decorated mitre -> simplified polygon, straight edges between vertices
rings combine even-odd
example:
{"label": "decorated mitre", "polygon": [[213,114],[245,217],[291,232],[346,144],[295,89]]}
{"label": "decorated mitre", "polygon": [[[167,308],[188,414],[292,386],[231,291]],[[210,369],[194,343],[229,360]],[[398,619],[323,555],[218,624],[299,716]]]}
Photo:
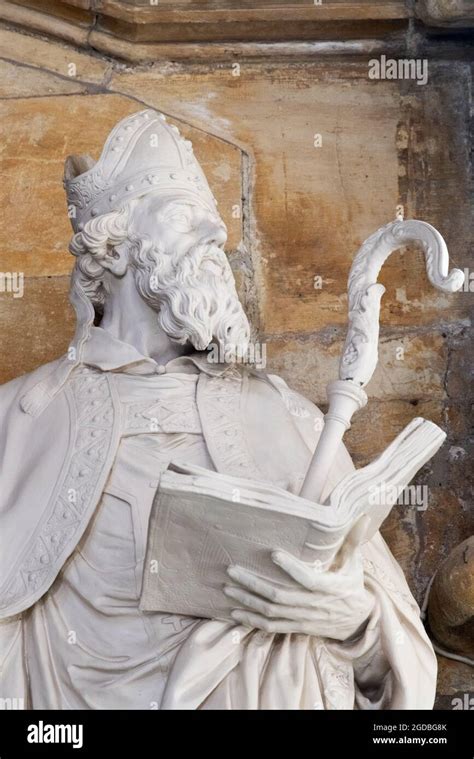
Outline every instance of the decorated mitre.
{"label": "decorated mitre", "polygon": [[127,201],[150,193],[193,197],[214,213],[217,204],[202,170],[193,154],[192,143],[182,137],[177,127],[167,123],[164,115],[153,110],[147,109],[124,118],[113,129],[108,137],[99,160],[95,164],[89,156],[71,156],[66,161],[64,183],[67,196],[69,213],[74,231],[81,231],[90,219],[118,209]]}

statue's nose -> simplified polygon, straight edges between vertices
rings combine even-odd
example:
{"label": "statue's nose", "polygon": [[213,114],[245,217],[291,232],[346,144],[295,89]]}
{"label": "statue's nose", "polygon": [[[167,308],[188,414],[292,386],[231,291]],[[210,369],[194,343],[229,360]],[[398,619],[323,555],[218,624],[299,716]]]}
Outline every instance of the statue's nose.
{"label": "statue's nose", "polygon": [[215,241],[217,245],[222,245],[226,242],[227,238],[227,230],[225,226],[224,225],[220,225],[216,233],[215,237]]}
{"label": "statue's nose", "polygon": [[212,244],[213,243],[219,246],[223,245],[227,239],[227,230],[223,222],[217,223],[213,222],[208,224],[206,229],[202,231],[204,232],[203,241],[208,244]]}

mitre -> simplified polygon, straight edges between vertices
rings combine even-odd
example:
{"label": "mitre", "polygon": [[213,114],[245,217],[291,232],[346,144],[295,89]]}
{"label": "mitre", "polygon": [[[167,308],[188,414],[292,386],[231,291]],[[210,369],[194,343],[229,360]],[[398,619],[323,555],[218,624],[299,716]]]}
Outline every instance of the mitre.
{"label": "mitre", "polygon": [[126,201],[151,193],[191,197],[215,213],[217,204],[204,174],[194,155],[191,142],[183,138],[176,126],[168,124],[164,115],[150,108],[124,118],[113,129],[107,139],[100,157],[96,164],[90,156],[68,156],[65,164],[64,185],[67,195],[69,214],[74,231],[80,231],[91,218],[119,209]]}

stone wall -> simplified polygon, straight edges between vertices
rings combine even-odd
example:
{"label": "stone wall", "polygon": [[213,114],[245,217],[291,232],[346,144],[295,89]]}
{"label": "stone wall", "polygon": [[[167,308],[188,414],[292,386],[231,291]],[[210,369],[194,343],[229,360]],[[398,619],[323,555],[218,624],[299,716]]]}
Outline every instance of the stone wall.
{"label": "stone wall", "polygon": [[[119,38],[108,33],[107,54],[87,36],[72,40],[58,30],[57,3],[50,2],[52,23],[32,3],[6,3],[21,15],[7,13],[0,35],[2,162],[1,204],[5,220],[1,234],[0,271],[24,273],[24,292],[21,298],[8,291],[0,293],[2,348],[1,383],[60,355],[67,347],[75,326],[67,295],[72,260],[67,251],[70,229],[61,182],[64,158],[70,153],[88,152],[97,157],[106,135],[120,117],[150,105],[164,112],[193,142],[229,229],[228,251],[256,336],[267,345],[268,365],[324,409],[326,381],[335,378],[347,319],[346,279],[354,252],[370,233],[395,217],[396,206],[404,205],[406,217],[424,219],[440,229],[446,240],[453,265],[474,272],[470,121],[472,69],[470,39],[466,33],[427,34],[412,24],[404,3],[384,3],[389,31],[369,18],[364,42],[309,48],[274,40],[270,49],[253,40],[237,48],[233,42],[192,54],[187,61],[176,41],[151,63],[149,54],[125,55]],[[468,288],[450,297],[432,289],[427,280],[421,253],[407,249],[391,256],[380,277],[387,290],[382,305],[380,362],[368,390],[369,404],[356,418],[345,440],[357,466],[369,462],[416,414],[432,420],[447,430],[447,443],[415,480],[429,489],[427,509],[397,505],[382,531],[421,603],[430,577],[452,548],[472,533],[472,294]],[[429,81],[369,79],[368,60],[395,47],[428,59]],[[449,709],[453,695],[470,691],[471,669],[440,656],[439,707]],[[82,33],[96,4],[75,0],[60,22]],[[423,3],[423,14],[433,13],[433,3]],[[376,28],[371,42],[367,30]]]}

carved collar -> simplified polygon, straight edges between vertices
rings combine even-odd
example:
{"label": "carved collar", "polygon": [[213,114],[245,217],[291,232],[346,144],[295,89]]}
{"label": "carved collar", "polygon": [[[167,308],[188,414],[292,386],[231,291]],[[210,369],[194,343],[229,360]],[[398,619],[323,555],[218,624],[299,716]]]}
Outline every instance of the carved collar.
{"label": "carved collar", "polygon": [[86,337],[79,352],[79,357],[73,359],[67,354],[57,361],[49,374],[34,385],[20,399],[20,407],[26,413],[34,417],[39,416],[70,378],[72,370],[82,365],[88,365],[106,372],[113,371],[140,374],[161,374],[169,372],[192,373],[196,371],[212,376],[219,376],[232,372],[232,365],[209,363],[207,351],[197,352],[171,360],[165,366],[159,365],[152,358],[143,356],[132,346],[112,337],[99,327],[94,327],[88,324]]}
{"label": "carved collar", "polygon": [[141,354],[135,347],[114,337],[100,327],[92,327],[90,337],[83,350],[82,363],[103,370],[130,374],[149,375],[175,372],[180,373],[196,373],[203,372],[211,376],[221,376],[228,367],[224,364],[214,364],[207,361],[207,352],[197,352],[170,360],[165,364],[159,364],[152,358]]}

